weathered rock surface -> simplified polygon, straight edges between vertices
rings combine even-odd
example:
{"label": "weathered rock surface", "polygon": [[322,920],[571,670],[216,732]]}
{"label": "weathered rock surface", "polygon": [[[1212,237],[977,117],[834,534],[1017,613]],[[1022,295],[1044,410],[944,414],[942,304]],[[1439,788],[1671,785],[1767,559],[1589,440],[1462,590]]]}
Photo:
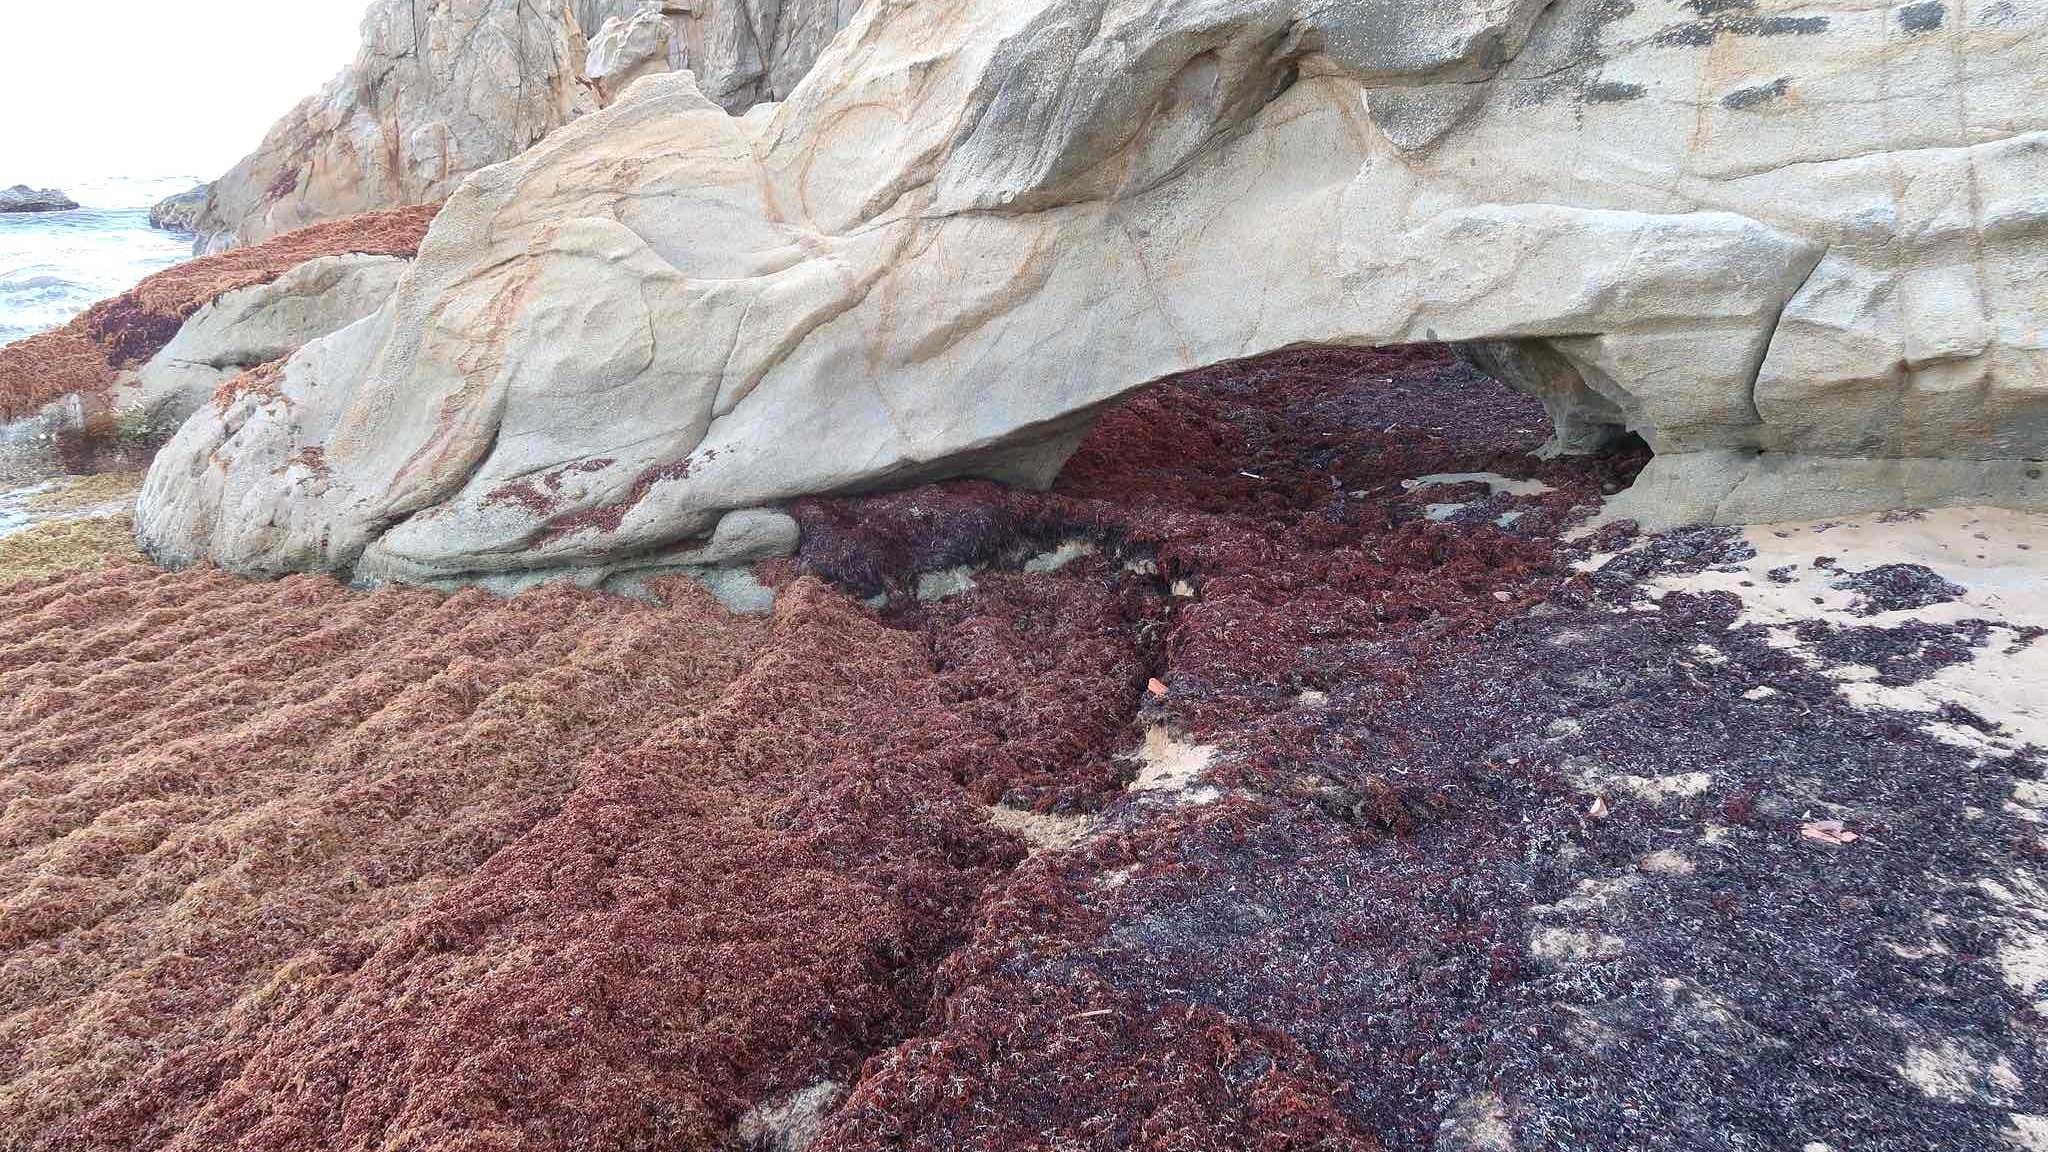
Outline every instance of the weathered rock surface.
{"label": "weathered rock surface", "polygon": [[207,556],[239,569],[350,568],[423,580],[604,565],[677,547],[739,510],[803,495],[956,474],[1047,482],[1104,403],[1165,374],[1294,344],[1466,341],[1559,417],[1559,449],[1584,449],[1630,429],[1657,451],[1636,508],[1648,519],[1729,519],[1957,501],[2048,506],[2048,483],[2030,460],[2048,455],[2048,76],[2040,48],[2048,9],[2010,4],[1937,20],[1848,5],[1618,6],[1583,0],[1335,8],[1302,0],[1236,0],[1200,5],[1072,0],[871,3],[773,114],[734,119],[684,74],[642,78],[618,102],[468,181],[437,220],[413,268],[382,312],[292,358],[278,390],[193,419],[160,458],[141,503],[142,536],[170,560]]}
{"label": "weathered rock surface", "polygon": [[513,0],[474,2],[377,0],[364,16],[361,51],[352,65],[272,127],[257,150],[218,180],[198,225],[202,252],[254,242],[310,223],[372,209],[422,203],[444,198],[467,172],[517,154],[594,103],[577,75],[584,46],[573,18],[561,5],[536,6]]}
{"label": "weathered rock surface", "polygon": [[839,31],[851,21],[862,0],[701,0],[695,3],[658,0],[578,0],[579,22],[591,40],[588,74],[609,103],[636,75],[689,68],[708,97],[736,115],[759,103],[786,100]]}
{"label": "weathered rock surface", "polygon": [[334,217],[443,199],[472,171],[513,157],[564,124],[600,106],[640,75],[690,66],[733,112],[787,94],[858,5],[858,0],[702,0],[696,4],[649,0],[578,0],[550,5],[514,0],[376,0],[364,18],[362,50],[353,65],[273,127],[258,149],[217,182],[196,225],[200,251],[216,251]]}
{"label": "weathered rock surface", "polygon": [[212,191],[212,184],[205,184],[186,192],[167,197],[153,206],[149,214],[149,221],[152,227],[162,230],[187,233],[196,232]]}
{"label": "weathered rock surface", "polygon": [[59,189],[33,189],[25,185],[17,185],[10,188],[0,189],[0,213],[32,213],[75,210],[80,206]]}

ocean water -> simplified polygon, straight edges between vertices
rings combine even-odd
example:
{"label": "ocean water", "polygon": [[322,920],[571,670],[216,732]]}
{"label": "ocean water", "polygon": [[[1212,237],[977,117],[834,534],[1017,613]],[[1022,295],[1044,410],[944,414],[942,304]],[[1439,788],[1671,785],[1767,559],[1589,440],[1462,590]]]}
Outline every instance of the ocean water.
{"label": "ocean water", "polygon": [[0,171],[0,182],[60,187],[82,206],[78,211],[56,213],[0,214],[0,345],[64,324],[95,302],[129,289],[146,275],[191,257],[192,237],[151,229],[147,218],[149,209],[162,198],[189,190],[203,181],[192,177],[106,178],[64,182],[32,181]]}

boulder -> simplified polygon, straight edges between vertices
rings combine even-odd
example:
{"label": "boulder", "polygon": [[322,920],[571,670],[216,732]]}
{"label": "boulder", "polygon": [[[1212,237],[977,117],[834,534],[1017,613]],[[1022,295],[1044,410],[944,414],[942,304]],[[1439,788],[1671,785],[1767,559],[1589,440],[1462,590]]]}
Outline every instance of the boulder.
{"label": "boulder", "polygon": [[198,229],[198,222],[205,209],[213,186],[205,183],[189,191],[165,198],[152,207],[149,214],[150,226],[161,230],[194,234]]}
{"label": "boulder", "polygon": [[[113,392],[127,374],[146,365],[179,335],[189,319],[223,296],[269,283],[320,257],[353,255],[413,257],[438,204],[371,213],[320,224],[251,246],[188,261],[145,278],[131,290],[98,303],[63,327],[0,346],[0,424],[33,415],[46,406],[70,398],[84,401],[84,411],[95,415],[109,410]],[[329,330],[304,330],[301,341]]]}
{"label": "boulder", "polygon": [[17,185],[10,188],[0,189],[0,214],[69,211],[77,209],[81,206],[58,189],[33,189],[25,185]]}
{"label": "boulder", "polygon": [[296,266],[273,281],[231,291],[206,304],[185,321],[171,341],[140,368],[120,374],[112,392],[115,409],[143,414],[151,427],[175,427],[212,396],[220,386],[245,371],[289,355],[310,340],[333,333],[377,311],[390,296],[409,261],[399,256],[352,254],[319,257]]}
{"label": "boulder", "polygon": [[217,181],[196,224],[199,252],[220,251],[322,220],[446,198],[468,173],[515,156],[543,137],[615,95],[642,73],[694,68],[734,112],[786,94],[857,6],[859,0],[702,0],[689,4],[654,0],[577,0],[549,5],[515,0],[375,0],[364,19],[362,47],[354,64],[273,126],[258,149]]}
{"label": "boulder", "polygon": [[664,12],[659,3],[653,3],[628,16],[616,16],[606,20],[591,42],[585,72],[595,86],[603,103],[610,103],[633,81],[644,75],[672,71],[681,66],[682,45],[674,24],[676,18]]}
{"label": "boulder", "polygon": [[1581,0],[1332,5],[1307,0],[874,0],[784,103],[737,119],[684,73],[651,76],[515,159],[470,177],[440,215],[394,297],[377,315],[295,354],[277,387],[194,417],[160,456],[141,501],[141,535],[160,555],[264,572],[323,567],[430,581],[608,565],[685,546],[731,513],[799,496],[959,475],[1048,483],[1103,405],[1168,374],[1295,345],[1465,341],[1559,416],[1558,450],[1584,450],[1633,431],[1657,452],[1635,509],[1646,519],[1726,519],[1967,500],[2048,507],[2048,370],[2046,9],[2002,6],[1935,22],[1847,4],[1636,6]]}
{"label": "boulder", "polygon": [[[736,116],[759,104],[786,100],[840,30],[851,21],[862,0],[699,0],[695,4],[639,0],[640,10],[659,9],[672,26],[670,56],[672,69],[687,68],[694,72],[705,95]],[[637,0],[585,0],[584,8],[615,9],[634,6]],[[585,20],[585,29],[599,29],[603,20]]]}

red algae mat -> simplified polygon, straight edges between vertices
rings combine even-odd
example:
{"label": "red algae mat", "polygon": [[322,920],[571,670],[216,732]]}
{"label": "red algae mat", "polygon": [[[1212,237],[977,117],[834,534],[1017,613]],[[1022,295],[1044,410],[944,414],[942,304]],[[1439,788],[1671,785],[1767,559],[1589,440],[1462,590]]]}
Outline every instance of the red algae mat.
{"label": "red algae mat", "polygon": [[191,260],[145,278],[134,289],[93,306],[66,326],[0,348],[0,423],[29,415],[47,403],[75,393],[92,400],[105,392],[119,370],[140,365],[166,346],[193,313],[226,293],[274,281],[295,266],[322,256],[352,254],[414,256],[440,205],[436,204],[363,214],[310,226],[258,244]]}
{"label": "red algae mat", "polygon": [[[1725,568],[1744,554],[1739,533],[1715,529],[1635,542],[1624,524],[1583,547],[1563,544],[1559,531],[1628,478],[1643,456],[1538,462],[1539,410],[1433,349],[1286,353],[1166,382],[1107,416],[1051,494],[962,485],[805,507],[805,560],[939,634],[998,605],[1014,581],[1118,599],[1156,682],[1137,719],[1213,750],[1206,769],[1180,789],[1118,798],[1079,847],[1036,856],[989,896],[975,934],[939,971],[944,1025],[873,1060],[812,1149],[1198,1149],[1609,1150],[2023,1147],[2048,1111],[2048,1034],[2025,961],[2047,915],[2044,837],[2019,798],[2037,794],[2048,759],[2038,747],[1993,760],[1930,734],[1924,718],[1851,705],[1830,677],[1760,625],[1740,626],[1735,594],[1645,596],[1656,577]],[[1799,638],[1829,658],[1879,667],[1884,684],[1915,682],[1994,642],[2028,645],[2040,636],[1974,623],[1848,628],[1809,621]],[[976,590],[924,607],[909,605],[910,573],[962,564],[997,565],[1078,538],[1100,550],[1049,575],[984,572]],[[1880,569],[1855,580],[1925,593],[1925,576]],[[1810,832],[1823,815],[1868,835],[1847,843]],[[1633,543],[1637,548],[1588,577],[1574,562]],[[1523,496],[1470,474],[1490,472],[1548,485]],[[1959,708],[1950,723],[1994,727]]]}
{"label": "red algae mat", "polygon": [[[1129,646],[1099,637],[1101,605],[1064,606],[1036,637],[1074,635],[1056,654],[948,683],[919,633],[885,628],[844,595],[799,581],[767,624],[729,618],[686,582],[664,588],[666,607],[555,589],[500,602],[481,594],[353,593],[321,577],[254,586],[205,570],[171,575],[133,566],[20,587],[0,597],[0,728],[8,737],[0,768],[0,1005],[0,1148],[383,1148],[400,1132],[433,1148],[704,1147],[722,1138],[752,1105],[854,1075],[861,1061],[924,1023],[935,966],[965,936],[976,899],[1025,853],[974,797],[1002,780],[1059,777],[1076,761],[1108,762],[1143,678]],[[1071,701],[1041,685],[1087,687]]]}
{"label": "red algae mat", "polygon": [[[2039,873],[2043,843],[2007,800],[2044,776],[2038,748],[1996,762],[1930,737],[1912,717],[1849,705],[1827,677],[1739,618],[1734,593],[1642,595],[1660,576],[1731,569],[1742,540],[1714,531],[1564,544],[1560,534],[1645,457],[1540,462],[1541,410],[1436,349],[1295,351],[1164,382],[1108,414],[1050,493],[970,482],[801,504],[802,552],[760,570],[780,593],[771,619],[732,619],[684,582],[650,605],[553,588],[503,600],[116,567],[0,592],[0,1150],[521,1149],[1101,1150],[1302,1152],[1831,1148],[2005,1149],[2048,1104],[2041,1012],[1999,971],[2019,928],[1999,902]],[[1812,643],[1908,685],[1988,644],[2035,641],[1972,621],[1904,628],[1812,623]],[[1897,566],[1857,576],[1890,603],[1954,597],[1954,590]],[[1845,846],[1801,834],[1819,810],[1864,834]],[[1594,574],[1573,562],[1634,544]]]}
{"label": "red algae mat", "polygon": [[698,602],[658,612],[590,597],[549,594],[505,605],[478,594],[446,599],[403,591],[361,596],[320,577],[257,586],[205,570],[173,575],[131,565],[0,593],[0,845],[0,1146],[155,1147],[238,1067],[264,1029],[353,972],[413,916],[557,810],[572,791],[582,756],[645,728],[653,716],[691,716],[708,706],[738,673],[760,638]]}

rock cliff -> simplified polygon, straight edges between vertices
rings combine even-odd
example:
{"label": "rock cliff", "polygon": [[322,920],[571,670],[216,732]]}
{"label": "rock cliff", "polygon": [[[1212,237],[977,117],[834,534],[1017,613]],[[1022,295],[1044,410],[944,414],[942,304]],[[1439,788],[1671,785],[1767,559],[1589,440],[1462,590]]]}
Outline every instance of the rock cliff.
{"label": "rock cliff", "polygon": [[271,128],[260,147],[216,183],[196,227],[202,252],[252,242],[315,222],[366,211],[439,201],[475,169],[509,159],[576,117],[595,109],[639,74],[693,67],[733,112],[788,93],[859,0],[717,0],[695,4],[640,0],[577,0],[549,5],[519,0],[375,0],[364,19],[362,48],[355,63]]}
{"label": "rock cliff", "polygon": [[800,496],[958,474],[1047,482],[1103,404],[1169,373],[1293,345],[1461,341],[1547,403],[1566,451],[1634,431],[1658,453],[1626,506],[1651,521],[1734,520],[1964,501],[2048,507],[2048,297],[2048,85],[2041,4],[1894,11],[1847,4],[1618,5],[1592,0],[1333,7],[1304,0],[1231,0],[1197,6],[1100,0],[889,0],[868,5],[773,114],[734,118],[685,74],[653,77],[460,188],[379,314],[293,356],[276,390],[194,418],[159,459],[140,506],[144,541],[170,561],[209,557],[241,570],[350,569],[369,579],[436,580],[609,565],[693,546],[727,514]]}

